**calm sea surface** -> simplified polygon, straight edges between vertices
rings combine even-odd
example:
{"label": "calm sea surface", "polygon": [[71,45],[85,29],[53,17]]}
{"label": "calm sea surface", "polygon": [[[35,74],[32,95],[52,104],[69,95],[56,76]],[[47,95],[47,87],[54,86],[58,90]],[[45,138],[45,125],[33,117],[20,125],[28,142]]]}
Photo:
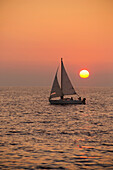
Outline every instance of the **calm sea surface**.
{"label": "calm sea surface", "polygon": [[45,169],[68,169],[77,170],[82,169],[113,170],[113,88],[79,88],[78,91],[82,97],[87,97],[87,105],[72,105],[58,106],[50,105],[48,101],[50,90],[48,87],[0,87],[0,169]]}

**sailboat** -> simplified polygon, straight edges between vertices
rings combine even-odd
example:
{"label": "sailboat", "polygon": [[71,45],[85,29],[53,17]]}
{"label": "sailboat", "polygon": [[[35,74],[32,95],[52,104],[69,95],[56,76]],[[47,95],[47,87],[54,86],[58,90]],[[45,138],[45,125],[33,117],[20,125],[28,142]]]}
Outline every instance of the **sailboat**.
{"label": "sailboat", "polygon": [[[64,96],[69,95],[78,95],[74,88],[73,87],[71,82],[66,71],[63,63],[63,59],[61,57],[61,87],[60,87],[57,76],[58,70],[59,69],[57,69],[53,83],[52,88],[50,94],[49,100],[50,104],[61,104],[59,105],[68,104],[86,104],[86,98],[81,99],[81,97],[80,97],[77,99],[73,99],[73,97],[67,98]],[[56,97],[61,97],[58,99],[56,99]]]}

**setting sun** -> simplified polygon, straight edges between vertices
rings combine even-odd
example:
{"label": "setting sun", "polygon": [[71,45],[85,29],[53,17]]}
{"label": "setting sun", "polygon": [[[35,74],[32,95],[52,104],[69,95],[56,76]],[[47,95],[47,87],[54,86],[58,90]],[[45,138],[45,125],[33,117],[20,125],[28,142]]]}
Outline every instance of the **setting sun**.
{"label": "setting sun", "polygon": [[81,70],[79,74],[81,78],[85,78],[89,77],[89,71],[84,69],[85,70]]}

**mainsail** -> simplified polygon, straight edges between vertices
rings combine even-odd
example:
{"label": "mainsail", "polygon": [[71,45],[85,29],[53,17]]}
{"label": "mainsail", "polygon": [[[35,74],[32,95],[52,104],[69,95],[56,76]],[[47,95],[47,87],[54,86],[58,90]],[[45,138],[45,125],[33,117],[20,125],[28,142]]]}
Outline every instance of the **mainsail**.
{"label": "mainsail", "polygon": [[65,95],[69,95],[76,94],[75,90],[74,89],[68,76],[64,67],[62,59],[61,60],[61,90],[64,96]]}
{"label": "mainsail", "polygon": [[58,68],[56,72],[56,73],[53,84],[50,95],[50,98],[57,97],[58,97],[62,96],[62,92],[60,86],[58,82],[57,76]]}

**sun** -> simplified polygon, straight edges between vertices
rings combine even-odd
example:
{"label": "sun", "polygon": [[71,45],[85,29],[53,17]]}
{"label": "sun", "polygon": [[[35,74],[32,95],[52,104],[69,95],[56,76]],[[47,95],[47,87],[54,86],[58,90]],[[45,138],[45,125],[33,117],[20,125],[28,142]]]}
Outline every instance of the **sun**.
{"label": "sun", "polygon": [[89,76],[89,71],[85,69],[84,69],[80,71],[79,74],[81,78],[88,78]]}

